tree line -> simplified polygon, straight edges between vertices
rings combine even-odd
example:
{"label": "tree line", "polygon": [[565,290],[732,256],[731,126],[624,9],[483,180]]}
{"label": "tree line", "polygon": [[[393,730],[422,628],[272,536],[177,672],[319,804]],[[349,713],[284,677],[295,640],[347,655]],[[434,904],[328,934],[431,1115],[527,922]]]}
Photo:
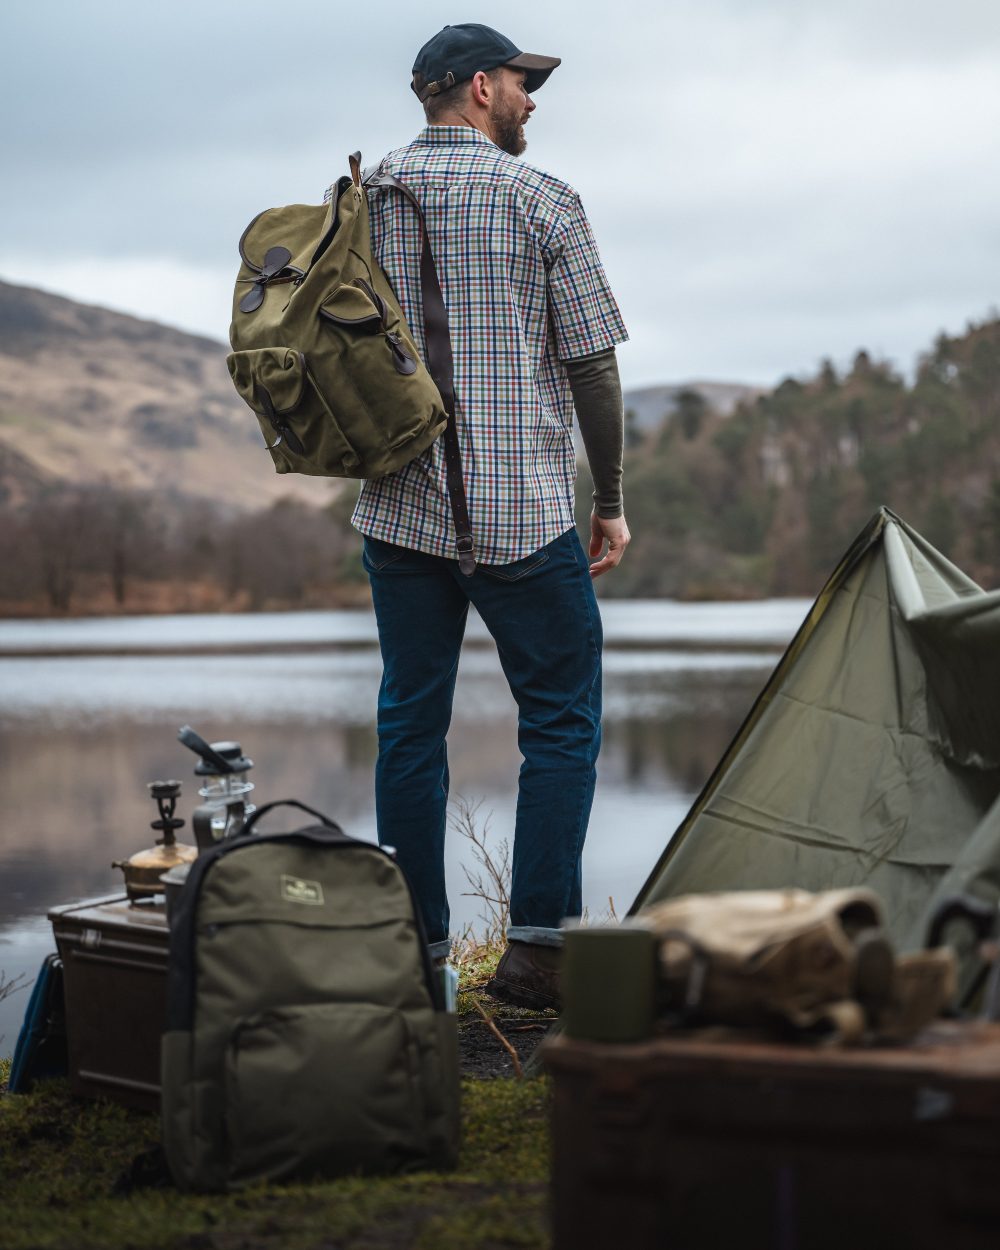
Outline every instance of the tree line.
{"label": "tree line", "polygon": [[1000,586],[1000,319],[990,319],[957,337],[939,336],[932,349],[920,358],[912,382],[862,350],[842,373],[826,360],[811,379],[786,378],[775,390],[721,418],[694,392],[681,393],[674,411],[655,433],[633,436],[625,457],[625,504],[633,538],[626,560],[602,589],[612,596],[748,597],[815,594],[849,544],[879,506],[886,504],[986,588]]}
{"label": "tree line", "polygon": [[[658,429],[645,434],[626,421],[625,500],[633,541],[623,565],[600,582],[600,593],[615,597],[723,598],[813,594],[877,507],[885,503],[987,588],[1000,585],[1000,319],[991,319],[954,338],[942,334],[919,362],[912,382],[862,351],[842,373],[826,360],[811,379],[787,378],[774,390],[722,417],[695,391],[684,391]],[[0,613],[7,615],[321,608],[368,602],[359,538],[348,523],[355,493],[348,484],[335,502],[321,510],[287,499],[259,512],[242,512],[169,493],[137,492],[101,485],[50,487],[0,509],[6,540],[0,571]],[[587,533],[591,484],[582,466],[578,486],[578,521]]]}
{"label": "tree line", "polygon": [[7,556],[0,566],[0,612],[9,615],[60,615],[91,612],[254,610],[339,606],[357,599],[363,578],[357,544],[341,508],[318,509],[285,499],[260,512],[234,512],[201,500],[100,486],[54,487],[37,494],[21,506],[2,510]]}

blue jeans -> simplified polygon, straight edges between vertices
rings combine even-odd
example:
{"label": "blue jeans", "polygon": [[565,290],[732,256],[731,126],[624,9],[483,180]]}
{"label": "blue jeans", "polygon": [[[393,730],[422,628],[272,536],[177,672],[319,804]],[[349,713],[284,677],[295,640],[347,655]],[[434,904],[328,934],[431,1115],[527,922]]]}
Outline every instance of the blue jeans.
{"label": "blue jeans", "polygon": [[518,707],[518,742],[522,754],[513,844],[509,938],[555,943],[562,918],[581,914],[581,856],[593,797],[600,740],[602,627],[585,554],[573,529],[534,553],[508,565],[479,565],[471,578],[460,573],[457,562],[365,537],[363,560],[370,579],[384,667],[378,703],[379,750],[375,780],[378,841],[395,847],[421,907],[429,943],[436,954],[448,951],[449,909],[445,886],[444,851],[449,783],[446,743],[460,652],[471,601],[496,642],[502,666]]}

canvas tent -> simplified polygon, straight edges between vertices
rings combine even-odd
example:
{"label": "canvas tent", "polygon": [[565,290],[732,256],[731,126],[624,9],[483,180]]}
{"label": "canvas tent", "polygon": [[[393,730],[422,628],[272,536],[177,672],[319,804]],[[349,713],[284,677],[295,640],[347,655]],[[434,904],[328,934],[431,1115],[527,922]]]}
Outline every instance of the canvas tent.
{"label": "canvas tent", "polygon": [[901,950],[922,946],[930,911],[945,895],[965,889],[995,903],[1000,892],[1000,592],[986,593],[894,514],[882,508],[837,566],[724,756],[679,828],[630,909],[689,892],[796,886],[812,890],[865,884],[878,892],[886,904],[892,936]]}

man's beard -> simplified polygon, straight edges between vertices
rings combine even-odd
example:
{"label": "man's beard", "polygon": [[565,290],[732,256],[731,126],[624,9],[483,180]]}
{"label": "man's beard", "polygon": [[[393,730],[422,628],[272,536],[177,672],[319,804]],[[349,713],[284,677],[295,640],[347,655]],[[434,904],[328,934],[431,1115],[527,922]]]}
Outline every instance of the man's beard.
{"label": "man's beard", "polygon": [[525,151],[527,144],[521,119],[521,109],[500,97],[489,115],[490,126],[494,141],[499,148],[513,156],[519,156]]}

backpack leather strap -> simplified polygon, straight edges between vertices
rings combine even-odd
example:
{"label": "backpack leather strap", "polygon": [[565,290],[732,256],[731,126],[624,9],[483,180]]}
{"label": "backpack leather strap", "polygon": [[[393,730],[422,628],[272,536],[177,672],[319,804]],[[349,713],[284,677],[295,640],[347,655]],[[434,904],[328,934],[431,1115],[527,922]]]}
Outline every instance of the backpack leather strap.
{"label": "backpack leather strap", "polygon": [[365,187],[388,187],[398,191],[415,207],[421,227],[422,239],[420,274],[428,369],[441,394],[448,418],[443,436],[447,485],[455,532],[459,568],[464,575],[471,576],[476,568],[475,550],[462,471],[462,464],[456,425],[456,402],[454,384],[454,365],[447,310],[431,249],[428,231],[421,206],[411,189],[388,173],[377,172],[364,180]]}

